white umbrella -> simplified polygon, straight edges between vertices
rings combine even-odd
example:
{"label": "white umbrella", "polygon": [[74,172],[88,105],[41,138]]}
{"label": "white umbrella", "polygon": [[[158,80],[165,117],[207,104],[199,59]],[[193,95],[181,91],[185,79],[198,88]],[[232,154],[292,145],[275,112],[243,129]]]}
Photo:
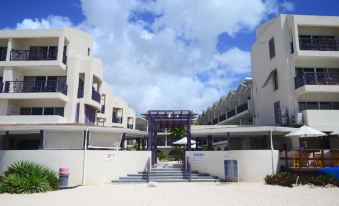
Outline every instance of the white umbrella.
{"label": "white umbrella", "polygon": [[[187,143],[187,137],[183,137],[183,138],[174,142],[173,143],[173,144],[182,145],[186,145]],[[195,144],[196,142],[197,141],[191,140],[191,144]]]}
{"label": "white umbrella", "polygon": [[284,136],[289,137],[298,137],[302,138],[311,137],[316,137],[327,136],[327,134],[317,130],[309,127],[307,126],[303,126],[293,131],[288,134]]}

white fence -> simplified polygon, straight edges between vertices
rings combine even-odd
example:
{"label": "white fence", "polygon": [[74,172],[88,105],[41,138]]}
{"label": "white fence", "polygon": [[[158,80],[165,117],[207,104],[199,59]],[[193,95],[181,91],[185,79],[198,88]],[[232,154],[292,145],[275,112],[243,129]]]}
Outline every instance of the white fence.
{"label": "white fence", "polygon": [[84,155],[84,150],[0,150],[0,177],[5,172],[8,166],[14,162],[21,160],[27,160],[43,164],[56,171],[61,167],[69,167],[70,170],[69,185],[78,185],[82,184],[82,180],[85,174],[85,184],[95,184],[108,183],[119,178],[119,177],[124,176],[129,173],[135,173],[144,170],[147,162],[151,155],[150,151],[124,151],[102,150],[87,150],[87,155]]}
{"label": "white fence", "polygon": [[234,150],[232,151],[195,151],[185,152],[190,161],[192,170],[208,173],[212,175],[217,176],[221,179],[225,179],[224,160],[237,160],[239,169],[239,181],[245,181],[252,182],[263,181],[264,177],[278,171],[279,167],[279,150],[270,151],[272,150]]}

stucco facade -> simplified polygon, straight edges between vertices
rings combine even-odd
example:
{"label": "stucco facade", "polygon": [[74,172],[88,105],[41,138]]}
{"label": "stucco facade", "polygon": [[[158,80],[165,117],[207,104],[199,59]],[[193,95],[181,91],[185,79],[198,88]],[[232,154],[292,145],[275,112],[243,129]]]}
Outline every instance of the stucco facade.
{"label": "stucco facade", "polygon": [[[0,30],[0,124],[62,124],[77,123],[91,125],[99,124],[104,117],[106,121],[102,126],[134,127],[135,115],[134,111],[119,97],[113,95],[112,91],[103,79],[103,66],[101,60],[97,59],[92,56],[93,46],[92,38],[87,34],[79,30],[73,29],[60,29],[56,30]],[[115,124],[113,121],[113,110],[115,106],[123,110],[123,120]],[[107,109],[102,110],[103,107]]]}
{"label": "stucco facade", "polygon": [[339,52],[338,42],[339,36],[339,17],[284,15],[280,15],[257,28],[256,36],[256,41],[253,46],[251,54],[252,58],[253,92],[255,119],[256,125],[275,125],[296,126],[304,124],[317,129],[327,132],[331,132],[339,127]]}

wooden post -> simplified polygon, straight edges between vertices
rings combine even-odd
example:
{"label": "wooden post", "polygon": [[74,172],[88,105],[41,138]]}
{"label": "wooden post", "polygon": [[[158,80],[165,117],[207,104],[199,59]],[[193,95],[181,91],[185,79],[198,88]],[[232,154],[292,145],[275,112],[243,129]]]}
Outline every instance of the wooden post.
{"label": "wooden post", "polygon": [[288,145],[284,144],[283,147],[285,154],[285,165],[287,169],[288,167],[288,157],[287,146]]}

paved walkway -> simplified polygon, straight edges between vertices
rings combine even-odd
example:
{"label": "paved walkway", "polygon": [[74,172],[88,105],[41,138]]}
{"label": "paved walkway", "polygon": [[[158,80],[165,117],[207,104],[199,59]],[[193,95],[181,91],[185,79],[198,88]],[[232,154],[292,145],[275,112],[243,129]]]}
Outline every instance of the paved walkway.
{"label": "paved walkway", "polygon": [[68,206],[110,206],[114,205],[119,206],[125,206],[129,205],[134,206],[177,206],[181,205],[186,206],[221,206],[225,205],[244,206],[333,206],[338,205],[339,188],[326,188],[303,186],[292,188],[265,185],[261,183],[164,183],[152,188],[144,184],[127,184],[117,185],[113,184],[92,186],[79,187],[74,189],[51,192],[42,194],[24,195],[18,195],[0,194],[0,205],[7,206]]}

